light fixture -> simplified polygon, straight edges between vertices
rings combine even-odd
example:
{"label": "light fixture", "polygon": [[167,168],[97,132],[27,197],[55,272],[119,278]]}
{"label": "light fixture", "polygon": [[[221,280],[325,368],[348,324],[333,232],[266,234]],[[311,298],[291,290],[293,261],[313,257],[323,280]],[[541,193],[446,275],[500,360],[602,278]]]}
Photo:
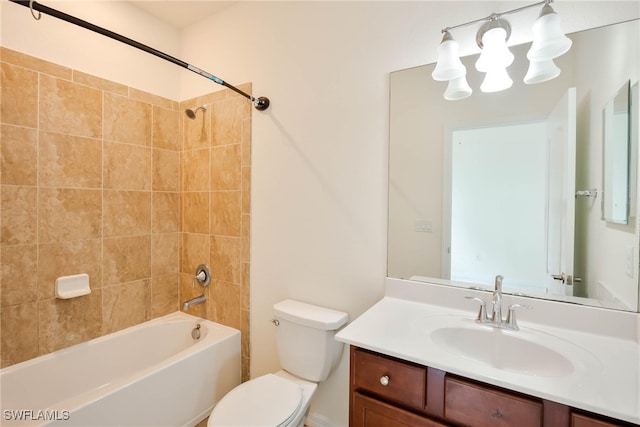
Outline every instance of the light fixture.
{"label": "light fixture", "polygon": [[466,79],[466,70],[465,75],[451,80],[449,80],[447,88],[444,94],[444,98],[447,100],[458,100],[463,99],[468,97],[472,94],[472,90],[468,83]]}
{"label": "light fixture", "polygon": [[477,44],[483,50],[475,65],[478,71],[486,73],[485,78],[480,88],[484,92],[495,92],[507,89],[511,86],[513,82],[509,76],[506,68],[511,65],[514,59],[514,55],[510,52],[507,46],[507,41],[511,32],[510,24],[505,20],[492,15],[491,19],[479,29],[476,38]]}
{"label": "light fixture", "polygon": [[555,64],[552,59],[547,59],[549,60],[531,61],[526,75],[523,80],[525,84],[532,84],[546,82],[560,75],[561,70]]}
{"label": "light fixture", "polygon": [[482,92],[495,92],[507,89],[514,83],[506,69],[514,62],[514,55],[510,52],[507,43],[511,34],[511,26],[503,15],[516,13],[535,6],[544,5],[533,27],[533,41],[527,56],[530,62],[529,68],[523,80],[526,84],[542,83],[558,76],[561,71],[552,60],[570,50],[572,42],[561,30],[559,16],[549,4],[554,0],[545,0],[540,2],[501,13],[494,13],[487,17],[444,29],[442,41],[438,49],[438,61],[432,75],[435,81],[449,81],[444,96],[446,100],[456,100],[465,98],[471,95],[472,91],[466,80],[466,69],[460,60],[458,53],[458,44],[451,35],[451,30],[457,28],[483,22],[476,35],[476,42],[482,51],[474,67],[479,71],[486,74],[480,88]]}
{"label": "light fixture", "polygon": [[532,61],[536,61],[553,59],[565,53],[570,49],[572,42],[562,31],[561,26],[561,21],[559,16],[547,2],[545,4],[533,26],[533,41],[530,49],[527,54],[527,58]]}
{"label": "light fixture", "polygon": [[437,81],[448,81],[462,77],[466,74],[466,69],[459,58],[458,50],[459,46],[457,41],[455,41],[448,30],[443,30],[443,37],[441,43],[438,48],[438,57],[437,64],[432,74],[433,79]]}

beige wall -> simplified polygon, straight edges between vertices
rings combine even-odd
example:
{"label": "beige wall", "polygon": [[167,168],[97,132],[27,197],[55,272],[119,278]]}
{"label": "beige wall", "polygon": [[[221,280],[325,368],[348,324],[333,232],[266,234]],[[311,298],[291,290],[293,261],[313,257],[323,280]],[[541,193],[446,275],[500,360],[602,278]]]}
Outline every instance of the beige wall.
{"label": "beige wall", "polygon": [[[213,280],[206,292],[208,303],[195,307],[189,312],[243,330],[243,377],[248,378],[249,264],[249,217],[251,114],[248,101],[226,90],[181,103],[118,84],[2,47],[0,230],[1,361],[7,366],[178,310],[178,302],[200,294],[201,290],[190,286],[197,264],[204,263],[211,267]],[[70,300],[54,299],[54,282],[58,276],[89,273],[92,294]],[[208,110],[194,121],[186,119],[182,109],[207,103]]]}

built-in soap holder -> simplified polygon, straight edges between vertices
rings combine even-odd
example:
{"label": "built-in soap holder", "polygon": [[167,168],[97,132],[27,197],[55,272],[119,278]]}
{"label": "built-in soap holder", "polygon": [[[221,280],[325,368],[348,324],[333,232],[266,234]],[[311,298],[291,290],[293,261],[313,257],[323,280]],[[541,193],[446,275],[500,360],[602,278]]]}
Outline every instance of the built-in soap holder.
{"label": "built-in soap holder", "polygon": [[68,299],[82,296],[90,294],[89,278],[88,274],[75,274],[77,275],[63,276],[56,279],[55,286],[55,297],[61,299]]}

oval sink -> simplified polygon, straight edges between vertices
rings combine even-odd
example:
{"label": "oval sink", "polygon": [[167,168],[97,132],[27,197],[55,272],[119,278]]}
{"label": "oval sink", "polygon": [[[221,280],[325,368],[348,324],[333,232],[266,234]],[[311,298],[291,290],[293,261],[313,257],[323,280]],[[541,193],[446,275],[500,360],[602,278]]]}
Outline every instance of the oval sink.
{"label": "oval sink", "polygon": [[502,329],[478,325],[474,328],[456,327],[444,327],[434,330],[431,334],[432,341],[463,357],[481,362],[497,369],[532,376],[555,377],[571,374],[574,370],[574,365],[567,357],[555,350],[543,344],[532,341],[526,332],[520,331],[510,331]]}

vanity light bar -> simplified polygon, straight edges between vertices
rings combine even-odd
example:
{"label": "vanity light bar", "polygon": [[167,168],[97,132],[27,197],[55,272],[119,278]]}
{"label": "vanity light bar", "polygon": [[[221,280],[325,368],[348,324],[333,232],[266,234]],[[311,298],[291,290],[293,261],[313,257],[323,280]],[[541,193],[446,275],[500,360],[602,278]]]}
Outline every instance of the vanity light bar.
{"label": "vanity light bar", "polygon": [[480,88],[484,92],[497,92],[509,88],[513,83],[506,70],[515,58],[506,45],[511,33],[511,24],[502,16],[519,12],[527,9],[543,5],[542,9],[533,26],[533,42],[527,54],[530,65],[524,80],[525,84],[541,83],[557,77],[561,70],[554,64],[553,59],[567,52],[573,42],[561,31],[559,15],[549,5],[554,0],[546,0],[536,3],[499,13],[493,13],[486,17],[442,29],[443,37],[438,49],[438,60],[432,76],[435,81],[448,81],[448,86],[443,97],[448,100],[456,100],[463,99],[471,95],[472,91],[466,80],[467,71],[458,54],[458,43],[453,39],[450,30],[483,22],[476,35],[476,43],[483,50],[475,65],[476,69],[486,75]]}

